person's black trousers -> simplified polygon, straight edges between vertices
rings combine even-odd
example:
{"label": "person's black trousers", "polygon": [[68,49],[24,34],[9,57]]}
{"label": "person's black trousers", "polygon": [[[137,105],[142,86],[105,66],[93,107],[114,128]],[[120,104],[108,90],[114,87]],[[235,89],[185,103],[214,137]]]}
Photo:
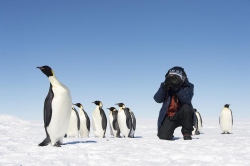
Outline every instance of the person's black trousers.
{"label": "person's black trousers", "polygon": [[192,106],[188,104],[185,104],[181,106],[181,107],[176,113],[173,117],[166,116],[158,130],[158,136],[160,139],[171,140],[172,140],[174,136],[173,137],[174,130],[178,127],[182,126],[182,130],[181,131],[183,135],[192,135],[193,127],[193,114],[194,116],[193,108]]}

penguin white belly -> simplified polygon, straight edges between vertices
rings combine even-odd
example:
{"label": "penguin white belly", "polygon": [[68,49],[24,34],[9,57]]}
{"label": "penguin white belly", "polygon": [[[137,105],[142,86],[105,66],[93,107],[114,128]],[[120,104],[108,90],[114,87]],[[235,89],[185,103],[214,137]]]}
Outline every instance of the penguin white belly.
{"label": "penguin white belly", "polygon": [[72,109],[71,114],[69,125],[67,132],[67,137],[75,137],[77,138],[79,134],[78,128],[77,127],[77,123],[78,119],[76,114],[74,110],[73,111]]}
{"label": "penguin white belly", "polygon": [[61,144],[64,136],[67,131],[69,124],[71,113],[72,101],[71,96],[69,90],[66,89],[60,86],[56,86],[52,88],[52,89],[54,93],[54,97],[52,101],[52,115],[50,123],[47,128],[47,130],[51,140],[51,144],[53,145],[58,141],[60,141]]}
{"label": "penguin white belly", "polygon": [[129,136],[130,130],[127,126],[126,123],[126,116],[124,112],[125,111],[119,111],[118,114],[118,124],[120,128],[120,133],[121,137],[125,137],[127,138]]}
{"label": "penguin white belly", "polygon": [[92,123],[94,135],[97,137],[103,138],[104,132],[104,130],[102,128],[102,117],[101,117],[99,108],[97,109],[95,109],[92,116],[92,120],[93,124]]}
{"label": "penguin white belly", "polygon": [[110,132],[112,136],[116,136],[114,134],[113,122],[113,118],[112,113],[109,115],[109,122],[110,128]]}
{"label": "penguin white belly", "polygon": [[224,110],[221,112],[220,121],[220,125],[222,132],[228,132],[230,133],[232,129],[232,116],[230,111],[228,110]]}
{"label": "penguin white belly", "polygon": [[83,114],[84,115],[80,115],[80,123],[81,121],[80,126],[80,137],[89,137],[89,132],[87,128],[87,124],[86,120],[87,122],[85,115]]}
{"label": "penguin white belly", "polygon": [[197,130],[200,134],[201,133],[202,127],[201,118],[199,114],[197,112],[196,114],[198,123],[197,126],[198,127]]}

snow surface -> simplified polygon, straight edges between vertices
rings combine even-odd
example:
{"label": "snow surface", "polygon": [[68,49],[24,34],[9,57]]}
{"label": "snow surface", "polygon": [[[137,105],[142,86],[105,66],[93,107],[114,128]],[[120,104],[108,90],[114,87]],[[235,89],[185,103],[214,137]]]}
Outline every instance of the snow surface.
{"label": "snow surface", "polygon": [[0,165],[44,165],[49,166],[60,165],[103,166],[121,165],[134,166],[141,165],[145,166],[188,165],[250,165],[250,119],[240,120],[235,120],[232,132],[234,134],[226,135],[222,135],[220,129],[217,119],[203,119],[203,127],[201,135],[193,136],[193,141],[184,141],[178,127],[175,132],[175,140],[171,141],[159,140],[156,134],[156,119],[150,120],[137,119],[137,129],[135,133],[136,138],[114,138],[110,136],[109,127],[106,134],[106,138],[94,138],[92,130],[90,133],[90,138],[65,138],[63,147],[54,147],[50,146],[42,147],[37,146],[45,137],[45,132],[43,126],[43,122],[31,122],[22,120],[18,118],[7,115],[0,115]]}

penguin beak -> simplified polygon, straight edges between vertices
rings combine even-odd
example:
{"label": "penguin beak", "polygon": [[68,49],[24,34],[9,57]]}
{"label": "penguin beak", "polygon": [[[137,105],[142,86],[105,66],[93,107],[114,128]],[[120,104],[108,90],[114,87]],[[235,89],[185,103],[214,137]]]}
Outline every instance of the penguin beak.
{"label": "penguin beak", "polygon": [[41,70],[44,68],[40,67],[36,67]]}

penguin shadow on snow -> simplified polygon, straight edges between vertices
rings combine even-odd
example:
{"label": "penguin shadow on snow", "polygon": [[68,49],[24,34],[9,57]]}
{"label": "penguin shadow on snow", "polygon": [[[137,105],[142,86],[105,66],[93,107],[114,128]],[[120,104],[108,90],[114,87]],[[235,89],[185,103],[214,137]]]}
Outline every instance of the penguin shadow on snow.
{"label": "penguin shadow on snow", "polygon": [[135,136],[132,138],[144,138],[141,136]]}
{"label": "penguin shadow on snow", "polygon": [[[183,140],[183,137],[175,137],[170,141]],[[197,139],[198,140],[200,138],[192,137],[192,140],[196,140]]]}
{"label": "penguin shadow on snow", "polygon": [[97,141],[93,141],[92,140],[88,141],[78,141],[68,142],[62,145],[72,145],[86,143],[97,143]]}

